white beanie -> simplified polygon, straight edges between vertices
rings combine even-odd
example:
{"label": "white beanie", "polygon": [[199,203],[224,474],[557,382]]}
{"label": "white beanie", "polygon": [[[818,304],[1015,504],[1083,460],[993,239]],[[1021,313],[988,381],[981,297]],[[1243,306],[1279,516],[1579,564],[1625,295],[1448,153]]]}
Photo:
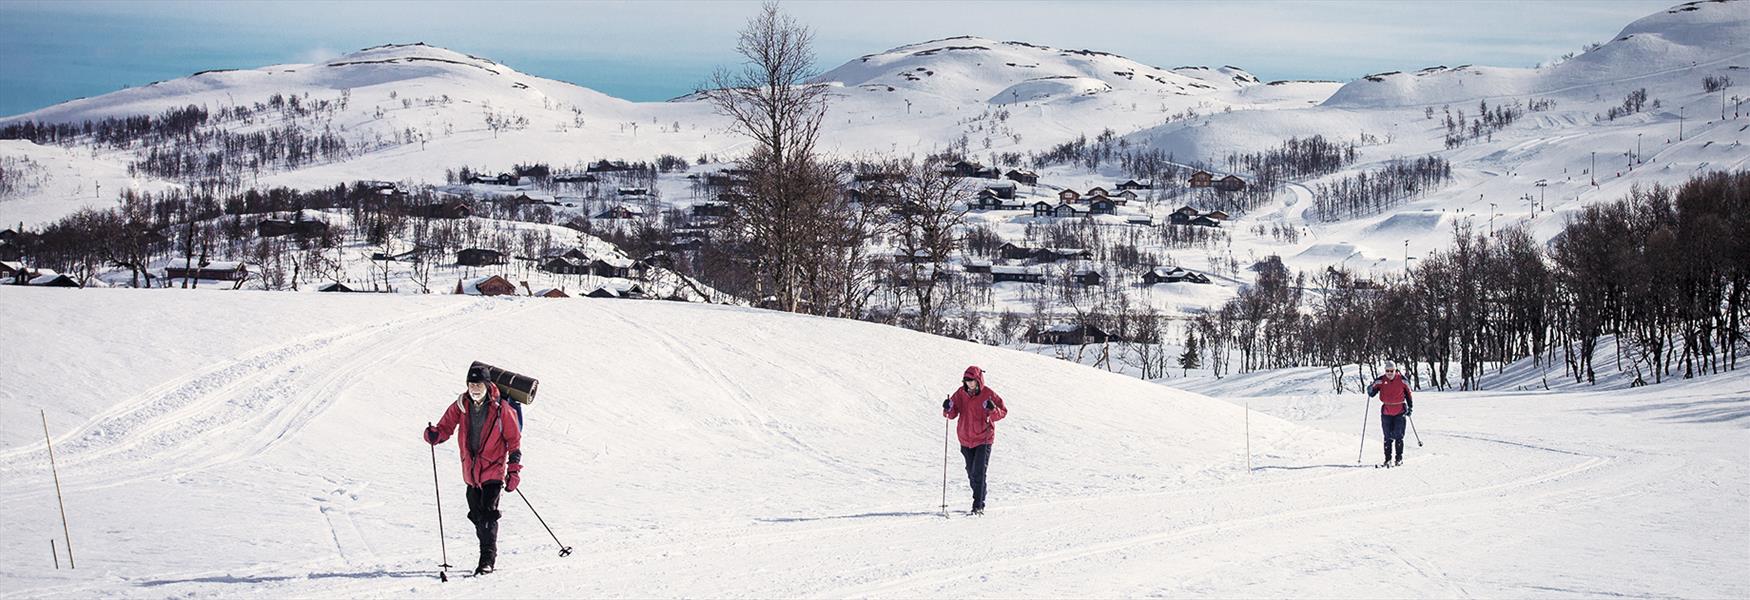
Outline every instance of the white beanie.
{"label": "white beanie", "polygon": [[1384,362],[1383,368],[1388,371],[1392,370],[1396,370],[1397,366],[1393,361],[1388,360]]}

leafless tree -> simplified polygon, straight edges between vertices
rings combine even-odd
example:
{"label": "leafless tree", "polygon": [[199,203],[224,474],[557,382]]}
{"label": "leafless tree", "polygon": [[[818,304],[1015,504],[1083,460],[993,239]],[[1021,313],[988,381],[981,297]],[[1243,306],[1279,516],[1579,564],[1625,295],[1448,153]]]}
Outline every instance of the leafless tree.
{"label": "leafless tree", "polygon": [[964,201],[967,187],[963,177],[945,168],[941,161],[932,159],[921,163],[905,160],[890,162],[884,171],[904,175],[893,183],[893,236],[897,245],[896,254],[908,258],[903,264],[911,283],[909,287],[919,312],[918,325],[922,331],[937,332],[937,311],[939,300],[936,295],[940,274],[948,259],[961,245],[961,232],[967,210]]}
{"label": "leafless tree", "polygon": [[769,282],[780,307],[793,312],[817,303],[805,298],[809,272],[822,273],[820,248],[813,246],[823,233],[809,227],[843,216],[829,213],[839,186],[835,171],[816,155],[815,146],[827,106],[827,88],[807,81],[814,73],[813,32],[783,12],[776,2],[768,2],[741,32],[736,51],[746,60],[739,70],[719,69],[703,94],[719,113],[730,119],[730,129],[752,140],[754,149],[740,163],[749,172],[731,204],[733,229],[745,237],[760,259],[753,263],[761,286]]}

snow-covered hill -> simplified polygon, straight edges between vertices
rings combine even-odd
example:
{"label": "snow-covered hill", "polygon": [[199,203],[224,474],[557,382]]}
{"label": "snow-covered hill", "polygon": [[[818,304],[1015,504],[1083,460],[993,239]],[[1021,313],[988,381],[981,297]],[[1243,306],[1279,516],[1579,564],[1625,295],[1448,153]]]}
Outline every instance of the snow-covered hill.
{"label": "snow-covered hill", "polygon": [[[880,53],[860,57],[817,77],[818,81],[833,82],[871,92],[893,93],[904,89],[962,104],[986,100],[997,105],[1028,101],[1049,102],[1110,92],[1129,91],[1158,95],[1206,95],[1218,91],[1232,91],[1259,84],[1257,78],[1234,66],[1213,70],[1203,67],[1183,67],[1172,71],[1149,66],[1115,54],[1088,50],[1067,50],[1021,42],[1001,42],[980,37],[964,36],[902,46]],[[1063,83],[1058,89],[1042,85],[1056,80]],[[1055,89],[1063,93],[1040,94]]]}
{"label": "snow-covered hill", "polygon": [[[1549,67],[1532,69],[1469,66],[1432,67],[1412,73],[1381,73],[1351,82],[1332,95],[1324,104],[1341,107],[1378,107],[1453,104],[1469,105],[1483,99],[1534,97],[1589,98],[1597,94],[1615,100],[1626,90],[1646,86],[1657,92],[1672,79],[1660,75],[1695,71],[1707,67],[1750,66],[1750,5],[1741,0],[1700,0],[1681,4],[1630,23],[1616,37],[1572,59]],[[1677,87],[1694,87],[1695,82],[1684,78]]]}
{"label": "snow-covered hill", "polygon": [[[716,550],[682,559],[671,546],[708,531],[775,540],[829,525],[926,525],[940,502],[944,435],[939,405],[969,363],[982,366],[1014,410],[1000,426],[992,502],[999,507],[1222,484],[1243,477],[1244,415],[1232,405],[1047,358],[858,322],[722,307],[656,302],[149,290],[45,290],[4,286],[0,306],[18,322],[56,325],[15,331],[0,369],[58,383],[52,393],[15,384],[0,391],[7,418],[0,439],[7,481],[0,494],[13,508],[0,543],[11,557],[31,556],[58,525],[36,411],[47,409],[80,570],[57,573],[20,558],[0,568],[7,594],[271,593],[261,588],[151,583],[215,573],[244,582],[267,572],[359,574],[333,583],[391,585],[366,595],[391,594],[398,574],[425,571],[437,551],[428,456],[417,432],[457,394],[467,361],[480,359],[541,377],[541,395],[528,411],[526,492],[566,541],[582,551],[566,565],[597,578],[624,559],[673,572],[677,566],[613,553],[627,542],[689,564],[730,558]],[[1258,451],[1315,461],[1336,439],[1270,418],[1254,417],[1251,440]],[[538,526],[507,498],[506,564],[545,562],[552,550]],[[607,593],[719,595],[730,590],[697,580],[647,581]],[[452,446],[438,452],[451,525],[462,523]],[[765,590],[822,591],[829,584],[787,567]],[[459,529],[450,530],[452,559],[470,552]],[[956,486],[951,507],[967,503]]]}
{"label": "snow-covered hill", "polygon": [[[1041,357],[864,323],[722,307],[651,302],[149,290],[3,288],[0,307],[14,322],[45,325],[9,330],[0,368],[29,378],[0,388],[0,462],[6,464],[0,597],[707,596],[1398,596],[1587,594],[1737,596],[1750,592],[1745,573],[1750,466],[1743,461],[1746,378],[1733,375],[1608,394],[1418,394],[1416,420],[1426,447],[1410,447],[1402,470],[1354,469],[1360,399],[1297,394],[1249,402],[1298,424],[1221,401]],[[417,432],[459,391],[462,368],[476,358],[542,377],[540,397],[528,408],[523,492],[558,536],[578,551],[565,559],[519,498],[505,498],[499,573],[483,580],[435,580],[439,552],[429,453]],[[982,365],[1013,411],[998,427],[989,516],[945,520],[938,514],[945,467],[951,509],[967,504],[958,456],[945,457],[939,403],[966,364]],[[473,560],[452,445],[437,449],[451,563]],[[46,410],[79,569],[54,571],[43,549],[61,531],[37,410]],[[1254,469],[1246,470],[1247,431]]]}
{"label": "snow-covered hill", "polygon": [[[1399,158],[1438,155],[1451,161],[1456,178],[1439,190],[1387,211],[1327,224],[1308,218],[1312,192],[1321,181],[1296,182],[1267,204],[1226,224],[1233,246],[1212,250],[1162,252],[1193,268],[1281,254],[1300,270],[1339,264],[1379,274],[1402,272],[1405,260],[1445,246],[1452,224],[1469,222],[1476,230],[1522,222],[1545,240],[1559,231],[1568,214],[1592,203],[1623,197],[1634,185],[1674,184],[1702,171],[1750,166],[1745,114],[1720,105],[1740,87],[1704,94],[1700,80],[1715,75],[1750,81],[1750,1],[1706,1],[1673,6],[1630,24],[1610,42],[1565,62],[1537,69],[1453,66],[1339,83],[1286,81],[1262,83],[1238,67],[1155,67],[1107,53],[966,36],[913,44],[848,61],[817,78],[835,89],[820,148],[846,159],[877,153],[916,156],[956,146],[989,165],[999,153],[1039,153],[1063,142],[1114,132],[1131,149],[1161,149],[1179,161],[1225,166],[1227,155],[1275,147],[1287,138],[1317,136],[1359,144],[1360,161],[1338,178]],[[365,49],[324,63],[209,73],[67,103],[11,118],[70,121],[162,110],[191,103],[217,108],[266,102],[275,95],[345,102],[344,107],[294,123],[315,130],[333,130],[359,150],[345,160],[262,174],[249,183],[309,188],[356,180],[442,181],[444,170],[465,165],[492,171],[535,162],[566,166],[602,158],[649,159],[662,154],[730,160],[747,147],[705,103],[692,96],[670,102],[632,103],[454,51],[416,44]],[[125,186],[158,189],[177,184],[124,174],[135,156],[126,151],[59,150],[10,141],[0,153],[38,157],[49,173],[94,173],[105,194]],[[0,204],[0,223],[36,226],[94,202],[93,186],[72,175]],[[1474,119],[1479,104],[1527,106],[1542,102],[1512,124],[1454,148],[1445,147],[1445,116]],[[1049,197],[1059,188],[1109,187],[1132,176],[1110,161],[1095,170],[1071,163],[1046,166],[1033,197]],[[666,200],[682,208],[692,200],[690,182],[676,176],[657,183]],[[1603,116],[1632,90],[1647,89],[1648,106],[1614,120]],[[975,220],[1002,221],[1005,234],[1021,231],[1031,217],[1008,213]],[[522,127],[493,131],[486,123],[491,115],[525,118]],[[1258,227],[1299,229],[1298,242],[1253,232]]]}

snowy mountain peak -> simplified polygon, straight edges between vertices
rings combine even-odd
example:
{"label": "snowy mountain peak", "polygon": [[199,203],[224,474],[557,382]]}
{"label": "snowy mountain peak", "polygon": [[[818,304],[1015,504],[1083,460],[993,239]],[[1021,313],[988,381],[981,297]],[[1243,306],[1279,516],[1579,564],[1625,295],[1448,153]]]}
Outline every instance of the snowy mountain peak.
{"label": "snowy mountain peak", "polygon": [[954,102],[1002,104],[1052,101],[1077,98],[1121,90],[1154,92],[1164,95],[1198,95],[1259,84],[1257,78],[1236,67],[1188,67],[1183,70],[1162,70],[1113,53],[1087,49],[1073,50],[1019,41],[998,41],[978,36],[959,36],[905,45],[855,59],[818,77],[816,81],[833,82],[868,92],[919,91]]}
{"label": "snowy mountain peak", "polygon": [[322,65],[329,67],[339,67],[374,64],[403,64],[440,63],[480,68],[498,74],[511,70],[493,61],[440,47],[429,46],[421,41],[410,44],[389,44],[362,49],[325,62]]}

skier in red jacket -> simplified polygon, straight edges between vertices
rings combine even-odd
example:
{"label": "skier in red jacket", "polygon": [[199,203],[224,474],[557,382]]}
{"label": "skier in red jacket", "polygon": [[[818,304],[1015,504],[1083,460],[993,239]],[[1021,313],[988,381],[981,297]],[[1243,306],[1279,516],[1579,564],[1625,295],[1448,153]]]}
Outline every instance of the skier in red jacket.
{"label": "skier in red jacket", "polygon": [[496,385],[490,382],[485,368],[475,367],[469,370],[466,377],[467,391],[450,404],[437,424],[426,428],[424,438],[429,444],[436,445],[446,440],[453,434],[457,436],[469,509],[468,518],[475,526],[480,545],[480,556],[475,575],[491,573],[495,569],[496,541],[500,513],[498,506],[501,493],[514,492],[520,482],[521,459],[519,422],[509,401],[502,398]]}
{"label": "skier in red jacket", "polygon": [[[1410,388],[1395,364],[1389,361],[1384,364],[1384,373],[1367,388],[1369,397],[1378,396],[1382,402],[1381,413],[1381,423],[1384,436],[1385,461],[1381,466],[1394,466],[1401,465],[1403,455],[1405,424],[1412,410],[1412,394]],[[1394,443],[1396,448],[1394,461]]]}
{"label": "skier in red jacket", "polygon": [[986,477],[995,431],[994,423],[1004,418],[1008,412],[1001,397],[984,385],[983,372],[978,366],[970,366],[963,372],[963,386],[943,402],[944,416],[949,419],[959,418],[957,432],[973,495],[972,514],[983,514],[986,500]]}

